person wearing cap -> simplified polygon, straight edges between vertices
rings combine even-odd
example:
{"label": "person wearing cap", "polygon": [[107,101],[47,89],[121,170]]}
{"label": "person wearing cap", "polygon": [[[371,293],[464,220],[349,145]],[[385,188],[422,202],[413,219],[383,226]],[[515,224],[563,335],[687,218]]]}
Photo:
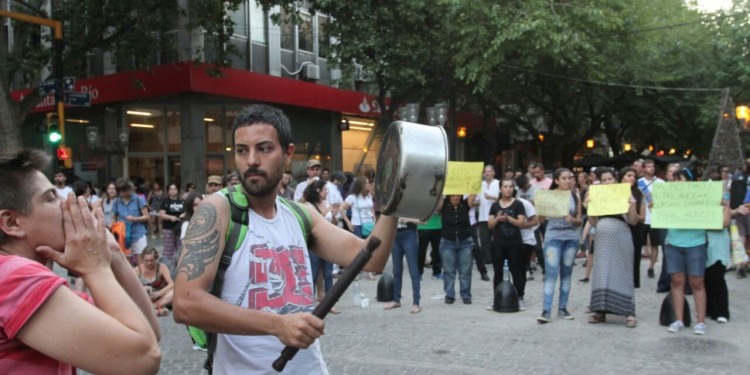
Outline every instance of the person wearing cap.
{"label": "person wearing cap", "polygon": [[321,171],[321,164],[319,160],[313,159],[309,159],[306,165],[306,174],[308,178],[304,181],[300,182],[297,186],[294,193],[294,200],[299,201],[303,197],[303,193],[306,187],[312,182],[318,179],[320,175]]}
{"label": "person wearing cap", "polygon": [[222,188],[222,180],[221,176],[216,175],[212,175],[208,177],[207,181],[206,192],[206,196],[210,195],[218,191]]}

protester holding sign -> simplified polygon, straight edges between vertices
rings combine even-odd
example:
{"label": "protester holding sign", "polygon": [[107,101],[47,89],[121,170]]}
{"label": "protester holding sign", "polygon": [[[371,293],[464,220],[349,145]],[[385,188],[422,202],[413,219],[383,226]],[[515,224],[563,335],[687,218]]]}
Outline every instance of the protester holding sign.
{"label": "protester holding sign", "polygon": [[[704,285],[704,277],[707,258],[706,229],[690,229],[668,228],[665,242],[664,253],[667,264],[667,270],[670,275],[673,308],[677,319],[669,326],[668,331],[674,333],[679,331],[683,328],[684,290],[686,275],[694,295],[697,322],[694,327],[694,333],[698,335],[706,334],[705,316],[706,312],[706,293]],[[693,180],[692,174],[687,168],[675,173],[675,183],[682,183]],[[658,194],[655,198],[655,213],[659,208]],[[721,200],[721,189],[715,201],[717,206]]]}
{"label": "protester holding sign", "polygon": [[[584,202],[584,206],[591,207],[598,203],[594,199],[605,200],[618,200],[618,202],[610,202],[609,206],[619,206],[621,200],[625,200],[628,212],[599,216],[593,216],[589,208],[589,221],[596,226],[597,238],[595,245],[590,308],[596,314],[589,316],[589,323],[601,323],[606,322],[606,313],[626,316],[626,327],[631,328],[636,327],[635,310],[635,295],[633,275],[634,249],[629,225],[638,224],[637,201],[633,196],[623,197],[618,195],[594,194],[596,190],[603,190],[615,184],[614,170],[610,168],[598,168],[596,172],[602,185],[592,186],[590,192],[590,198]],[[631,168],[630,179],[634,181],[634,172]]]}
{"label": "protester holding sign", "polygon": [[[568,214],[560,218],[548,218],[545,236],[544,254],[545,262],[544,298],[542,315],[536,320],[540,323],[547,323],[551,318],[551,311],[558,274],[560,275],[560,293],[558,311],[560,317],[570,320],[574,317],[568,312],[566,307],[570,291],[572,270],[578,245],[578,232],[576,228],[582,221],[582,214],[580,197],[570,189],[576,184],[571,171],[565,168],[559,168],[553,172],[553,182],[550,190],[568,191],[570,204]],[[539,215],[540,223],[546,219],[543,215]]]}
{"label": "protester holding sign", "polygon": [[641,257],[640,250],[643,244],[643,240],[645,227],[645,210],[646,210],[644,198],[642,192],[638,187],[637,183],[636,170],[631,167],[626,167],[621,169],[619,174],[621,183],[629,183],[631,186],[631,194],[636,201],[635,206],[638,217],[638,221],[635,225],[629,223],[634,252],[633,265],[633,279],[635,288],[640,288],[640,263]]}

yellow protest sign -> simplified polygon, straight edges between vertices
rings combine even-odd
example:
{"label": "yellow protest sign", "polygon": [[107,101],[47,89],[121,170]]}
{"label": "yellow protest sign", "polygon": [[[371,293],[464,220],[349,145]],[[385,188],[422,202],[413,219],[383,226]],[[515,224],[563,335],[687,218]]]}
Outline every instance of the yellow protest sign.
{"label": "yellow protest sign", "polygon": [[482,174],[484,166],[482,162],[463,162],[449,161],[445,184],[443,190],[443,195],[472,194],[481,194],[481,189]]}
{"label": "yellow protest sign", "polygon": [[705,182],[684,182],[662,183],[652,185],[653,204],[651,228],[696,229],[723,229],[723,208],[721,204],[723,190],[722,181],[707,181]]}
{"label": "yellow protest sign", "polygon": [[631,185],[627,183],[620,183],[618,184],[607,184],[593,185],[589,187],[589,200],[587,212],[588,216],[598,216],[622,214],[627,212],[629,208],[629,199],[631,195]]}
{"label": "yellow protest sign", "polygon": [[536,212],[539,216],[554,217],[561,217],[569,215],[571,192],[567,190],[547,190],[539,189],[534,192],[534,204]]}

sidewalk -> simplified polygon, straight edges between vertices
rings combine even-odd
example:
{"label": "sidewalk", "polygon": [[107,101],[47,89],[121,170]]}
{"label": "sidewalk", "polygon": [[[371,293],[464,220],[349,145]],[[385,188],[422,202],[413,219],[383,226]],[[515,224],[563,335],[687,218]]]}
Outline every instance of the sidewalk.
{"label": "sidewalk", "polygon": [[[425,269],[421,290],[421,314],[409,314],[412,299],[411,284],[406,270],[402,294],[402,308],[384,311],[384,303],[375,301],[377,282],[361,278],[360,288],[370,300],[370,306],[364,309],[353,306],[351,292],[347,291],[337,305],[343,312],[339,315],[329,315],[326,319],[326,335],[321,338],[322,351],[331,374],[496,374],[500,373],[535,374],[712,374],[737,374],[746,372],[746,349],[750,343],[750,279],[736,279],[733,272],[727,274],[730,297],[731,321],[726,325],[707,320],[708,335],[694,336],[691,327],[673,335],[658,323],[659,310],[665,294],[656,294],[656,279],[645,278],[648,261],[641,262],[642,287],[636,290],[637,328],[629,329],[624,326],[624,317],[608,316],[605,324],[588,324],[586,312],[590,294],[590,284],[577,283],[584,273],[583,259],[576,259],[568,308],[576,320],[568,321],[557,318],[555,300],[552,322],[542,326],[535,321],[541,312],[542,288],[541,273],[535,273],[536,279],[527,283],[526,311],[506,314],[485,310],[492,302],[492,283],[483,281],[474,267],[472,285],[473,305],[464,305],[459,298],[452,306],[443,302],[442,281],[431,279],[431,269]],[[176,324],[171,316],[160,318],[163,334],[161,345],[164,354],[160,374],[200,374],[205,353],[193,351],[185,328]],[[149,240],[149,244],[161,249],[161,240]],[[695,313],[692,297],[688,296],[691,312]],[[390,261],[385,272],[392,271]]]}

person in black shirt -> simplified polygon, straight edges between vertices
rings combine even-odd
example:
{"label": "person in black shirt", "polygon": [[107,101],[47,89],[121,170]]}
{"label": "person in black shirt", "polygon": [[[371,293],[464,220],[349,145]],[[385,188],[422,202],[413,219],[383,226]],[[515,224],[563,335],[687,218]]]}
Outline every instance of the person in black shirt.
{"label": "person in black shirt", "polygon": [[491,206],[488,222],[489,229],[493,229],[492,236],[492,258],[494,274],[493,281],[493,291],[500,284],[503,278],[503,268],[504,260],[507,259],[514,286],[519,290],[524,290],[521,286],[525,284],[525,265],[523,253],[523,242],[520,228],[525,222],[526,213],[523,204],[512,196],[515,188],[513,179],[503,178],[500,186],[501,198]]}
{"label": "person in black shirt", "polygon": [[474,201],[476,195],[470,195],[465,198],[461,195],[449,195],[439,203],[438,210],[442,219],[442,227],[440,247],[444,279],[445,303],[452,304],[455,300],[455,292],[454,285],[457,271],[460,286],[459,291],[464,304],[471,304],[471,297],[472,241],[469,214],[470,208]]}
{"label": "person in black shirt", "polygon": [[184,201],[180,198],[179,189],[175,183],[168,186],[168,193],[167,197],[161,200],[161,205],[159,209],[159,216],[162,220],[163,234],[163,257],[173,263],[174,260],[174,254],[182,245],[180,240],[181,224],[181,216],[185,211]]}

